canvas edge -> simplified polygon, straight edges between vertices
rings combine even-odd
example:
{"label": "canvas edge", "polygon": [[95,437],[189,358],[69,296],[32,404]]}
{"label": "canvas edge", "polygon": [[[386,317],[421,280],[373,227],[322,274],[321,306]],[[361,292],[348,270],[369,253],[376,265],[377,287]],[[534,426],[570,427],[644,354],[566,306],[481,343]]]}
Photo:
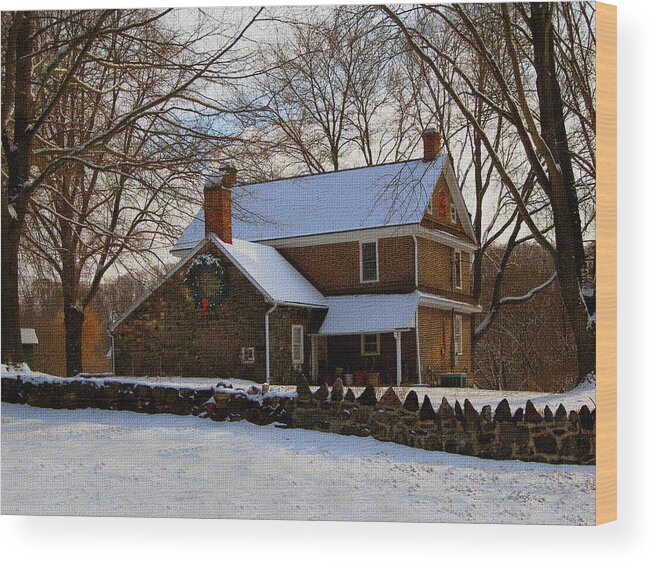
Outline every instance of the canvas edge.
{"label": "canvas edge", "polygon": [[596,524],[600,525],[617,519],[617,6],[597,2],[596,19],[597,36],[596,67],[597,119],[596,127],[597,143],[596,268],[597,278],[596,313],[596,415]]}

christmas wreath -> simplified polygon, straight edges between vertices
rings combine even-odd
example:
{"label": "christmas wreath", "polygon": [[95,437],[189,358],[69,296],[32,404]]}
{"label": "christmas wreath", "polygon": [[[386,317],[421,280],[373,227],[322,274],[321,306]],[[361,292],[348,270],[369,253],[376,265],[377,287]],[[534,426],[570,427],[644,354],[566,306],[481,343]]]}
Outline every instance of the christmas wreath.
{"label": "christmas wreath", "polygon": [[201,314],[205,314],[209,308],[214,308],[220,304],[226,296],[228,287],[228,278],[227,271],[220,259],[210,253],[206,253],[198,256],[194,259],[187,270],[184,278],[184,282],[190,292],[190,297],[199,309]]}

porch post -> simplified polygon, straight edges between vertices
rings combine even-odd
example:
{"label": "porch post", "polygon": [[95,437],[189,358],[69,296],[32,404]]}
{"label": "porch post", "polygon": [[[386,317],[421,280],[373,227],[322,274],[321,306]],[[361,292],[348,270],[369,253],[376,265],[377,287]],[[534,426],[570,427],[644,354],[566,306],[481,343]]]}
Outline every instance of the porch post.
{"label": "porch post", "polygon": [[310,335],[311,343],[311,380],[313,384],[318,384],[318,357],[317,344],[318,336],[314,335]]}
{"label": "porch post", "polygon": [[397,386],[401,386],[402,374],[401,344],[401,331],[395,331],[394,335],[396,342],[396,382]]}

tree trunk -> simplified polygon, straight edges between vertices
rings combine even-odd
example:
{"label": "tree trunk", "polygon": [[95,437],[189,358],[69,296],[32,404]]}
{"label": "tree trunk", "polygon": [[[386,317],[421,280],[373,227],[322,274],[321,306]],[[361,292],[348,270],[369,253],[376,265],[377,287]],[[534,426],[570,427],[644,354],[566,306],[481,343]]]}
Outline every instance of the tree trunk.
{"label": "tree trunk", "polygon": [[[32,12],[15,12],[12,27],[15,43],[8,45],[6,58],[11,60],[8,67],[14,71],[14,76],[4,76],[3,80],[13,82],[10,86],[3,84],[3,103],[14,103],[14,127],[13,142],[9,138],[9,130],[2,129],[2,142],[7,174],[7,183],[2,187],[1,216],[2,226],[1,235],[2,239],[1,248],[2,254],[1,313],[2,361],[23,362],[23,355],[20,334],[20,310],[18,284],[19,260],[19,247],[29,195],[29,180],[32,150],[32,131],[30,127],[32,118],[32,62],[34,19]],[[13,100],[5,99],[5,88],[9,88],[8,95]]]}
{"label": "tree trunk", "polygon": [[537,92],[539,101],[541,133],[560,168],[558,174],[550,174],[547,193],[552,207],[556,242],[556,267],[563,300],[577,346],[579,382],[596,369],[596,342],[594,330],[589,323],[589,313],[582,294],[585,260],[582,229],[574,174],[568,145],[561,92],[557,77],[555,59],[552,14],[553,6],[546,3],[531,4],[530,25],[534,52]]}
{"label": "tree trunk", "polygon": [[66,362],[66,375],[71,377],[76,375],[83,371],[82,360],[82,337],[84,318],[84,312],[74,306],[64,305],[64,311]]}
{"label": "tree trunk", "polygon": [[18,285],[18,255],[20,232],[17,222],[10,217],[6,203],[2,204],[2,221],[1,250],[2,254],[1,295],[1,313],[2,359],[3,363],[11,362],[18,363],[23,361],[23,353],[20,332],[20,315]]}

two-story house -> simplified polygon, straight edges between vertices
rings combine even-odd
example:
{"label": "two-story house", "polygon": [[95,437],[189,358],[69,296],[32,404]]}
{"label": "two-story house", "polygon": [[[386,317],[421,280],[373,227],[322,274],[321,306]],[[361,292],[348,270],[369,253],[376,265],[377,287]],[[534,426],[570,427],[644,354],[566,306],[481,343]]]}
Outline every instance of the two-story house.
{"label": "two-story house", "polygon": [[423,134],[424,155],[422,159],[244,185],[236,184],[236,170],[228,165],[205,183],[203,207],[171,250],[181,259],[155,287],[133,304],[112,326],[115,373],[127,375],[166,375],[228,377],[280,383],[294,382],[294,371],[302,370],[316,384],[336,377],[383,384],[438,384],[447,380],[472,385],[471,316],[481,310],[471,296],[470,258],[478,246],[470,218],[447,154],[440,151],[440,135],[431,128]]}

